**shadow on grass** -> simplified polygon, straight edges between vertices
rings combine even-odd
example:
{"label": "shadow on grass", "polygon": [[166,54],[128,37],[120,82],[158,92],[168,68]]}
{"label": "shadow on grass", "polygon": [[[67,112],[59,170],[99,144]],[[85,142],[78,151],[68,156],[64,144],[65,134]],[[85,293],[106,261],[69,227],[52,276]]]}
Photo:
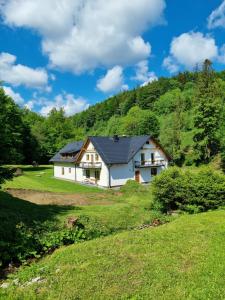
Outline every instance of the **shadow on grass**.
{"label": "shadow on grass", "polygon": [[49,165],[49,166],[32,167],[21,167],[21,168],[24,172],[37,171],[44,171],[52,169],[52,166]]}
{"label": "shadow on grass", "polygon": [[[59,225],[57,218],[59,215],[72,210],[81,209],[78,207],[51,205],[38,205],[12,196],[6,192],[0,191],[0,269],[9,263],[15,261],[18,256],[20,251],[26,251],[27,244],[32,240],[32,234],[43,234],[52,230],[56,230]],[[28,227],[31,234],[29,242],[29,235],[23,239],[20,226],[17,225],[22,223],[27,229]]]}

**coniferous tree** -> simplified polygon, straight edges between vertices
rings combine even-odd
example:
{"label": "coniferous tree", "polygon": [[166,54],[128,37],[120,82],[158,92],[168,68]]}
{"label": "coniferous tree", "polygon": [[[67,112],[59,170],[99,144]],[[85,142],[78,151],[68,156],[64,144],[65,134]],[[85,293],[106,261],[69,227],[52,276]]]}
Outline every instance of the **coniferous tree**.
{"label": "coniferous tree", "polygon": [[205,60],[202,70],[199,74],[197,83],[196,96],[196,106],[195,113],[194,124],[196,131],[193,138],[194,142],[194,148],[196,155],[196,162],[208,162],[214,155],[218,153],[219,149],[218,129],[221,112],[222,105],[221,104],[221,92],[219,84],[217,80],[214,72],[212,68],[212,64],[209,60]]}

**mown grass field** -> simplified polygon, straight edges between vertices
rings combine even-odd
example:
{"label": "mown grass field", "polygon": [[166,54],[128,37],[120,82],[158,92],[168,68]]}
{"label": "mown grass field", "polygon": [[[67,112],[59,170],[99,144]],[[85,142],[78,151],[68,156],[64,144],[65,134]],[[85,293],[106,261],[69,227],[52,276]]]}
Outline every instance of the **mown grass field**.
{"label": "mown grass field", "polygon": [[[180,299],[225,299],[225,287],[224,283],[225,273],[225,211],[215,211],[194,215],[185,215],[172,222],[156,228],[129,231],[108,237],[98,239],[59,249],[55,253],[28,267],[21,268],[17,274],[13,275],[8,289],[1,289],[1,299]],[[37,277],[41,278],[40,282],[29,284],[32,279]],[[18,286],[12,283],[15,278],[19,280]]]}
{"label": "mown grass field", "polygon": [[29,166],[17,166],[22,169],[23,173],[21,176],[16,177],[11,181],[6,182],[2,187],[4,189],[10,188],[19,189],[29,189],[34,190],[54,192],[73,193],[81,193],[102,192],[102,190],[93,186],[87,186],[79,184],[72,182],[60,180],[53,177],[53,168],[50,164],[46,166],[35,167]]}

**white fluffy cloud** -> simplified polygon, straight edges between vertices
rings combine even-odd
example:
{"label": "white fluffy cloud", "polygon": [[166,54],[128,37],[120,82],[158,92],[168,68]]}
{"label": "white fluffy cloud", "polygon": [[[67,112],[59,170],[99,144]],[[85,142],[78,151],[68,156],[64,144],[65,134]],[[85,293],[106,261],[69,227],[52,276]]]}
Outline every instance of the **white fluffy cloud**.
{"label": "white fluffy cloud", "polygon": [[[80,97],[76,98],[75,98],[73,94],[71,94],[64,93],[56,96],[53,101],[50,101],[44,98],[43,98],[39,100],[39,104],[42,104],[42,108],[40,109],[40,113],[45,116],[54,108],[58,110],[61,108],[65,109],[64,110],[66,115],[69,116],[73,115],[86,109],[90,106],[89,105],[86,100]],[[37,100],[32,101],[34,102],[30,101],[30,105],[34,106],[34,104],[38,104]]]}
{"label": "white fluffy cloud", "polygon": [[47,89],[48,77],[47,72],[43,69],[33,69],[26,66],[20,64],[16,64],[16,56],[15,56],[11,54],[2,52],[1,54],[0,52],[0,80],[8,83],[15,86],[23,85],[27,87],[38,88],[46,87]]}
{"label": "white fluffy cloud", "polygon": [[131,79],[136,80],[142,83],[142,86],[144,86],[153,81],[158,80],[158,79],[155,73],[154,72],[150,72],[148,66],[148,61],[146,60],[144,60],[140,62],[136,65],[136,73],[134,77]]}
{"label": "white fluffy cloud", "polygon": [[24,100],[20,94],[14,91],[11,87],[5,86],[3,86],[3,88],[5,92],[5,94],[11,97],[15,102],[16,103],[19,105],[23,105],[24,104]]}
{"label": "white fluffy cloud", "polygon": [[170,56],[166,57],[163,61],[163,67],[165,67],[170,73],[174,73],[178,72],[179,68],[179,65],[177,64],[172,56]]}
{"label": "white fluffy cloud", "polygon": [[151,51],[151,47],[149,43],[145,42],[141,35],[149,27],[163,22],[163,13],[165,6],[165,0],[134,0],[130,1],[126,0],[76,0],[1,0],[0,9],[5,24],[12,26],[25,27],[35,29],[42,37],[42,46],[43,50],[49,57],[52,67],[68,70],[78,73],[93,69],[100,66],[111,67],[117,65],[126,65],[135,63],[148,57]]}
{"label": "white fluffy cloud", "polygon": [[217,27],[221,27],[225,28],[225,0],[223,1],[222,1],[221,5],[212,12],[208,18],[208,27],[209,29],[213,29]]}
{"label": "white fluffy cloud", "polygon": [[220,63],[225,64],[225,44],[223,44],[220,49],[219,53],[218,60]]}
{"label": "white fluffy cloud", "polygon": [[188,33],[184,33],[177,37],[173,39],[171,44],[170,51],[170,56],[164,59],[163,65],[172,73],[178,71],[179,65],[181,65],[187,68],[192,68],[198,64],[203,62],[206,58],[212,60],[218,58],[218,48],[215,43],[214,39],[208,36],[204,36],[201,32],[190,32]]}
{"label": "white fluffy cloud", "polygon": [[117,91],[121,89],[123,89],[123,87],[127,87],[122,83],[124,82],[123,73],[123,68],[120,66],[116,66],[109,70],[108,70],[105,76],[98,80],[97,84],[97,88],[101,91],[106,93],[109,92]]}

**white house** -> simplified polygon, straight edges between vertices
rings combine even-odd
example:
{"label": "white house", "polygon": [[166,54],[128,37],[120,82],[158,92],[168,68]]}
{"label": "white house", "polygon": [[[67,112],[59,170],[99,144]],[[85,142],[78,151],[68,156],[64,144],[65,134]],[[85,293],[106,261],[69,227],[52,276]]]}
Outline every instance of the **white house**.
{"label": "white house", "polygon": [[149,136],[117,137],[119,136],[109,137],[94,136],[86,138],[88,139],[84,142],[80,142],[70,143],[62,149],[50,160],[54,165],[54,177],[84,183],[89,183],[104,187],[114,187],[124,185],[129,179],[138,181],[140,183],[147,183],[151,181],[153,177],[160,173],[163,169],[167,168],[170,158],[156,140]]}

